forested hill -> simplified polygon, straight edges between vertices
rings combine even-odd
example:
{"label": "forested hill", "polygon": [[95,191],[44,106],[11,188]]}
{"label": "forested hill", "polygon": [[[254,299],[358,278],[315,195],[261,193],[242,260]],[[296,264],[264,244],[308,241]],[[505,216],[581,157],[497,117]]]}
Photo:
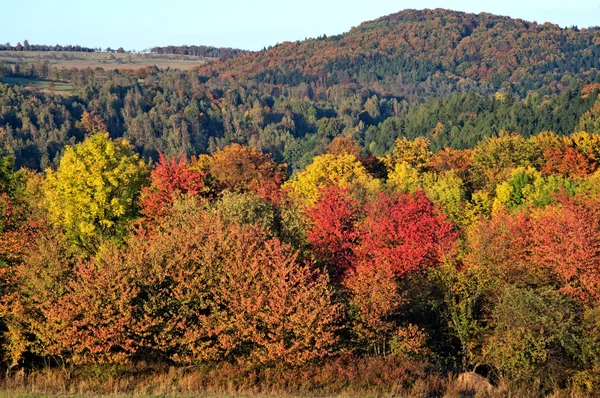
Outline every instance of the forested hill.
{"label": "forested hill", "polygon": [[[563,136],[582,131],[600,135],[600,28],[564,29],[552,24],[537,24],[489,14],[477,15],[444,10],[405,11],[363,24],[342,35],[282,44],[266,50],[217,61],[190,71],[154,67],[122,70],[76,69],[40,63],[0,65],[0,149],[15,155],[16,166],[40,170],[57,165],[66,145],[79,142],[86,136],[79,123],[85,111],[103,120],[113,138],[125,137],[145,159],[157,159],[159,150],[167,156],[213,153],[233,142],[258,148],[297,171],[310,164],[314,156],[322,154],[334,137],[351,136],[361,145],[362,153],[380,157],[389,154],[398,138],[426,137],[435,151],[444,148],[465,149],[507,130],[529,138],[547,130]],[[170,47],[159,51],[174,52],[201,50],[193,47]],[[66,85],[69,91],[57,91],[54,83]],[[45,88],[35,88],[34,84],[45,84]]]}
{"label": "forested hill", "polygon": [[365,23],[344,34],[278,45],[265,51],[247,54],[234,59],[211,64],[199,70],[209,75],[231,78],[250,78],[276,84],[298,85],[303,82],[318,82],[328,85],[355,82],[381,92],[404,96],[448,93],[454,91],[476,91],[488,93],[504,88],[522,94],[542,88],[556,92],[562,89],[565,76],[594,78],[600,67],[600,28],[579,29],[573,28],[564,29],[549,23],[541,24],[484,13],[478,15],[441,9],[431,10],[407,10]]}

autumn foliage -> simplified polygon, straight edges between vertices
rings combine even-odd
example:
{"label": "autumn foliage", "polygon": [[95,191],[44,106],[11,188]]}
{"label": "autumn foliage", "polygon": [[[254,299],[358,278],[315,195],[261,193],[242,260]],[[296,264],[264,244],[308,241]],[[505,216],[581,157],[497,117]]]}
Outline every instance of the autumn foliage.
{"label": "autumn foliage", "polygon": [[[583,132],[562,138],[547,132],[528,139],[511,134],[487,139],[471,151],[442,150],[432,154],[427,140],[400,140],[391,155],[377,160],[392,168],[389,175],[373,176],[357,156],[352,140],[339,140],[286,182],[285,169],[258,150],[236,144],[188,161],[184,156],[160,157],[148,177],[146,166],[126,143],[99,133],[68,149],[58,168],[44,176],[31,172],[14,172],[6,159],[0,169],[0,349],[7,368],[43,363],[82,366],[137,366],[140,362],[185,366],[231,365],[261,369],[304,369],[331,364],[347,356],[366,361],[373,357],[406,363],[446,361],[448,369],[470,370],[482,364],[498,371],[498,377],[550,392],[570,382],[589,393],[598,373],[590,359],[599,354],[600,243],[600,182],[595,161],[600,145],[595,136]],[[47,196],[43,203],[34,199],[41,191]],[[545,373],[552,374],[552,381],[540,381]]]}
{"label": "autumn foliage", "polygon": [[179,158],[166,159],[161,152],[159,161],[154,167],[151,173],[151,186],[142,188],[142,196],[141,200],[142,214],[148,217],[155,217],[163,215],[174,202],[176,199],[186,195],[195,196],[202,194],[205,188],[204,181],[205,175],[200,171],[191,168],[184,155]]}

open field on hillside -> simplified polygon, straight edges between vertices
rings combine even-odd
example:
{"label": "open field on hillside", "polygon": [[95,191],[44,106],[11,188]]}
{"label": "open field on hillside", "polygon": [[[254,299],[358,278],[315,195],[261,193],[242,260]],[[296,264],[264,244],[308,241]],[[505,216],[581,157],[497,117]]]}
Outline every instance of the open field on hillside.
{"label": "open field on hillside", "polygon": [[0,79],[0,83],[3,83],[13,85],[29,86],[46,91],[62,94],[67,94],[73,92],[73,86],[68,83],[58,82],[54,82],[46,80],[30,78],[4,77]]}
{"label": "open field on hillside", "polygon": [[89,67],[92,68],[100,67],[106,69],[135,69],[154,65],[162,69],[173,68],[188,70],[200,65],[206,64],[211,58],[193,56],[173,55],[112,53],[100,52],[88,53],[84,52],[24,51],[20,52],[10,51],[2,51],[0,54],[0,62],[5,62],[10,64],[14,64],[20,61],[26,63],[49,61],[51,66],[56,67],[77,68],[81,69]]}

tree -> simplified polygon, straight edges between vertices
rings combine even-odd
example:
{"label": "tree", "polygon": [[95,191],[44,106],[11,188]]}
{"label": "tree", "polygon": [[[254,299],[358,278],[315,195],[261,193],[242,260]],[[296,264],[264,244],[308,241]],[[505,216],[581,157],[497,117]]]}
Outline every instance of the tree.
{"label": "tree", "polygon": [[318,201],[307,209],[307,217],[310,223],[310,227],[307,233],[307,238],[316,257],[328,267],[333,280],[338,280],[347,271],[356,266],[356,258],[355,251],[360,239],[358,224],[361,218],[361,204],[350,193],[348,188],[343,188],[332,186],[323,189]]}
{"label": "tree", "polygon": [[88,137],[83,143],[67,147],[57,170],[48,169],[44,192],[50,218],[53,223],[64,228],[68,236],[74,244],[88,253],[94,253],[104,239],[122,236],[128,223],[138,215],[138,201],[141,189],[146,184],[148,173],[146,164],[133,152],[130,144],[125,140],[111,140],[107,133],[97,133]]}
{"label": "tree", "polygon": [[337,156],[341,156],[349,154],[354,156],[357,159],[361,159],[361,150],[360,146],[357,141],[356,141],[349,136],[343,137],[335,137],[330,143],[327,148],[327,153]]}
{"label": "tree", "polygon": [[181,156],[178,161],[176,158],[166,159],[163,154],[159,151],[159,161],[154,167],[151,173],[151,185],[143,188],[141,194],[141,212],[145,217],[155,218],[164,215],[172,205],[176,199],[184,195],[195,196],[199,195],[205,192],[205,187],[204,182],[205,174],[197,170],[190,167],[185,158],[185,156]]}
{"label": "tree", "polygon": [[349,296],[349,321],[355,342],[365,349],[372,349],[374,354],[386,354],[386,346],[396,326],[393,316],[397,314],[401,306],[406,301],[400,290],[396,273],[390,268],[384,266],[374,267],[365,262],[359,264],[353,269],[349,270],[343,281],[343,285]]}
{"label": "tree", "polygon": [[532,220],[532,263],[541,269],[549,271],[557,278],[558,286],[565,292],[571,294],[584,301],[600,299],[598,264],[600,260],[600,203],[597,197],[583,197],[572,198],[562,197],[560,203],[537,212]]}
{"label": "tree", "polygon": [[221,217],[190,198],[175,202],[174,209],[154,229],[139,228],[130,236],[126,247],[107,245],[93,258],[75,263],[53,244],[40,246],[40,255],[33,255],[17,286],[18,305],[10,309],[15,325],[32,333],[38,344],[29,349],[41,356],[55,356],[69,363],[126,363],[132,359],[165,358],[180,364],[189,364],[209,360],[231,360],[243,362],[298,365],[329,356],[337,341],[341,307],[334,302],[327,276],[309,264],[302,263],[291,247],[269,237],[257,226],[224,222]]}
{"label": "tree", "polygon": [[586,132],[590,134],[600,134],[600,98],[594,104],[591,109],[581,116],[581,118],[577,127],[577,131],[582,131]]}
{"label": "tree", "polygon": [[418,191],[414,194],[396,194],[380,193],[378,197],[367,204],[365,222],[361,224],[363,240],[359,250],[360,261],[372,267],[381,267],[390,268],[401,278],[411,272],[419,271],[439,265],[444,256],[449,255],[454,247],[457,235],[453,226],[426,197],[422,191]]}
{"label": "tree", "polygon": [[210,163],[210,173],[214,178],[218,190],[228,189],[235,192],[254,192],[272,201],[278,201],[279,195],[279,189],[286,177],[285,165],[278,165],[273,162],[269,156],[264,154],[257,148],[233,144],[218,151],[214,154]]}
{"label": "tree", "polygon": [[489,138],[478,144],[473,153],[473,161],[471,171],[472,179],[472,183],[476,189],[485,189],[491,192],[495,189],[496,184],[507,179],[513,168],[520,167],[529,167],[534,166],[536,156],[536,146],[532,143],[521,136],[510,133],[502,132],[498,137]]}
{"label": "tree", "polygon": [[583,351],[585,343],[582,338],[581,322],[582,308],[567,296],[551,291],[540,289],[536,290],[509,286],[504,291],[493,311],[493,330],[483,349],[484,360],[498,370],[502,376],[515,385],[531,386],[537,384],[539,390],[549,392],[555,390],[568,381],[569,373],[565,369],[574,371],[581,369],[585,355]]}
{"label": "tree", "polygon": [[325,154],[314,158],[313,163],[309,165],[306,169],[295,175],[285,186],[290,188],[293,193],[301,200],[307,203],[315,203],[318,199],[323,189],[335,185],[344,188],[349,188],[353,194],[360,195],[369,192],[373,192],[377,190],[380,184],[379,180],[373,178],[359,160],[352,155],[348,154],[340,156],[336,156],[331,154]]}
{"label": "tree", "polygon": [[429,149],[430,143],[428,139],[422,137],[418,137],[413,140],[408,140],[405,136],[396,140],[394,149],[391,154],[386,157],[384,161],[385,162],[389,172],[392,172],[395,168],[397,164],[406,162],[409,165],[418,169],[423,168],[428,162],[432,154]]}

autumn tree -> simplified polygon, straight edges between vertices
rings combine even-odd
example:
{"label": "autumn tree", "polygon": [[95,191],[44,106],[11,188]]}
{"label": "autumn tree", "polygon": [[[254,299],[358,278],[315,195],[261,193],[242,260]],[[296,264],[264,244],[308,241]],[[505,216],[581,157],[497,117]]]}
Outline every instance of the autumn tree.
{"label": "autumn tree", "polygon": [[361,203],[354,199],[347,188],[332,186],[323,189],[318,201],[307,209],[307,217],[310,223],[310,227],[307,233],[307,237],[313,251],[319,260],[329,267],[332,277],[336,280],[348,270],[356,266],[356,250],[360,237],[358,225],[361,219]]}
{"label": "autumn tree", "polygon": [[292,248],[274,238],[270,238],[257,226],[225,222],[203,204],[188,198],[177,202],[156,228],[136,230],[128,240],[126,248],[106,244],[95,257],[75,263],[54,240],[39,247],[24,268],[15,292],[14,306],[5,306],[16,329],[11,354],[17,359],[26,352],[58,358],[71,363],[126,363],[134,359],[166,358],[180,364],[188,364],[208,360],[232,360],[244,362],[301,364],[330,355],[337,341],[341,308],[333,300],[333,294],[326,275],[310,265],[301,262]]}
{"label": "autumn tree", "polygon": [[386,266],[374,267],[367,262],[362,262],[347,272],[343,281],[343,285],[349,295],[349,323],[354,342],[357,346],[366,351],[378,355],[385,355],[390,347],[389,343],[398,326],[395,317],[406,300],[400,289],[398,276],[391,268]]}
{"label": "autumn tree", "polygon": [[278,201],[279,189],[286,177],[285,166],[276,164],[271,160],[270,156],[266,155],[256,148],[237,144],[232,144],[218,151],[214,154],[210,163],[210,173],[214,178],[219,189],[227,189],[240,192],[253,192],[258,194],[269,200]]}
{"label": "autumn tree", "polygon": [[318,199],[322,189],[335,185],[344,188],[349,188],[352,193],[359,196],[363,194],[377,190],[380,184],[379,180],[373,178],[359,160],[352,155],[348,155],[337,156],[329,154],[314,157],[313,163],[304,170],[295,175],[292,179],[287,182],[285,186],[290,188],[295,196],[307,203],[315,203]]}
{"label": "autumn tree", "polygon": [[582,196],[574,199],[562,198],[560,203],[537,212],[532,223],[532,262],[537,266],[548,271],[557,278],[558,286],[565,292],[573,295],[585,301],[600,298],[600,291],[598,287],[598,269],[597,265],[600,260],[600,216],[597,196],[591,197]]}
{"label": "autumn tree", "polygon": [[184,195],[196,196],[202,194],[205,190],[204,181],[205,175],[189,165],[184,156],[177,158],[166,159],[161,151],[159,161],[153,168],[151,175],[151,185],[143,188],[141,194],[141,212],[144,216],[152,218],[163,215],[176,199]]}
{"label": "autumn tree", "polygon": [[422,137],[418,137],[413,140],[408,140],[405,136],[396,140],[394,148],[391,154],[386,157],[384,161],[389,171],[394,170],[397,164],[406,163],[411,166],[420,169],[427,164],[432,154],[429,148],[431,142],[427,139]]}
{"label": "autumn tree", "polygon": [[592,134],[600,134],[600,100],[596,100],[596,101],[590,110],[589,110],[581,116],[579,123],[577,127],[577,131],[583,131]]}
{"label": "autumn tree", "polygon": [[365,261],[372,267],[390,267],[400,278],[411,272],[419,271],[438,265],[443,257],[447,255],[453,248],[457,236],[453,226],[426,197],[422,191],[418,191],[414,194],[396,194],[380,193],[376,199],[368,203],[365,210],[366,214],[365,222],[361,224],[363,240],[360,251],[361,261]]}
{"label": "autumn tree", "polygon": [[132,149],[131,145],[125,140],[111,140],[106,132],[90,135],[83,143],[67,147],[57,170],[47,169],[47,182],[44,187],[45,198],[51,220],[54,224],[63,227],[74,244],[89,253],[93,253],[104,239],[121,235],[129,222],[137,216],[139,195],[142,187],[146,184],[147,174],[147,166]]}
{"label": "autumn tree", "polygon": [[475,189],[485,189],[489,191],[493,191],[497,183],[507,179],[513,168],[520,167],[529,167],[534,165],[537,154],[535,145],[521,136],[510,133],[503,132],[497,137],[489,138],[480,143],[473,151],[473,158],[471,169],[471,180]]}
{"label": "autumn tree", "polygon": [[353,155],[357,159],[361,159],[361,149],[359,143],[355,140],[348,136],[342,137],[335,137],[330,143],[327,148],[327,153],[337,156],[348,155],[346,154]]}

